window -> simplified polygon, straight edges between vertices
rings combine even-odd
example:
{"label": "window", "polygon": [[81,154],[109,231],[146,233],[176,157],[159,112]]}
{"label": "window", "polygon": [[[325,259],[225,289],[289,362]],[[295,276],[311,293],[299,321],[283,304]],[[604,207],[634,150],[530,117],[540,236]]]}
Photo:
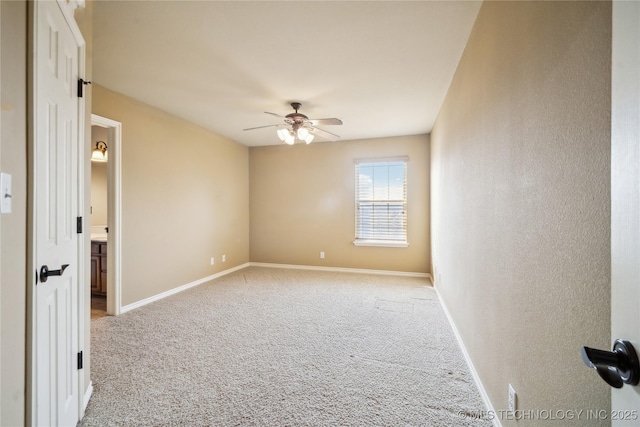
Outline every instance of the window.
{"label": "window", "polygon": [[354,244],[361,246],[393,246],[404,247],[408,246],[407,239],[407,158],[372,161],[357,161],[355,167],[355,174],[356,234]]}

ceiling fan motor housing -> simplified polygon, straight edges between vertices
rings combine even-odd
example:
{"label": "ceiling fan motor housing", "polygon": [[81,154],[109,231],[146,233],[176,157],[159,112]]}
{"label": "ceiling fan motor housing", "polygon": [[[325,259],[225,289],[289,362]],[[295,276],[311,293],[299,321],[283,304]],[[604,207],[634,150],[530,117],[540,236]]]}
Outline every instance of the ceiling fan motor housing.
{"label": "ceiling fan motor housing", "polygon": [[302,105],[301,103],[297,102],[293,102],[289,105],[296,111],[293,113],[288,114],[284,117],[290,119],[290,124],[294,126],[294,130],[297,130],[298,127],[302,126],[304,122],[309,120],[307,116],[298,112]]}

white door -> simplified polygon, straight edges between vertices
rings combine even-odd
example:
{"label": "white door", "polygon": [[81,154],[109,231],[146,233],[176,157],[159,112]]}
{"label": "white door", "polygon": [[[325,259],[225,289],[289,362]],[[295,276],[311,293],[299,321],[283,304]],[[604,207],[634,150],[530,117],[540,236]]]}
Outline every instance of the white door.
{"label": "white door", "polygon": [[[55,1],[38,1],[33,4],[34,22],[34,147],[33,182],[34,206],[33,212],[35,265],[37,269],[34,296],[34,374],[33,382],[35,403],[33,424],[40,426],[75,426],[78,420],[79,392],[77,363],[78,343],[78,251],[76,221],[78,214],[78,148],[79,144],[78,125],[79,120],[77,92],[79,45],[59,4]],[[46,277],[40,274],[44,265],[54,274]],[[69,266],[62,272],[63,265]]]}
{"label": "white door", "polygon": [[[612,222],[611,226],[612,240],[612,286],[611,323],[612,339],[622,339],[631,342],[637,353],[640,348],[640,2],[613,1],[612,87],[612,194]],[[621,389],[612,389],[612,426],[640,426],[640,385],[634,386],[625,384]]]}

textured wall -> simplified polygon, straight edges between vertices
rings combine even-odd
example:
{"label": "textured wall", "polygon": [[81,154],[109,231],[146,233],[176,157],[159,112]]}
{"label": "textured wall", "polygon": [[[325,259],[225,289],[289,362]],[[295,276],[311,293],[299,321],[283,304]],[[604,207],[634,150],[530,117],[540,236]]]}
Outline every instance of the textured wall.
{"label": "textured wall", "polygon": [[26,244],[27,230],[26,226],[27,210],[27,106],[26,89],[27,79],[27,6],[25,1],[0,1],[1,15],[1,88],[1,154],[0,170],[12,174],[12,214],[1,214],[0,267],[0,323],[1,327],[0,342],[0,426],[24,426],[25,404],[26,321]]}
{"label": "textured wall", "polygon": [[[251,261],[287,264],[389,270],[428,273],[430,268],[429,226],[429,137],[425,135],[338,142],[318,142],[307,145],[256,147],[250,149]],[[409,155],[408,172],[408,248],[355,247],[354,159],[379,158]],[[319,251],[325,251],[325,259],[320,259]]]}
{"label": "textured wall", "polygon": [[[436,285],[454,320],[495,409],[507,408],[507,384],[512,383],[518,395],[520,409],[610,409],[609,389],[580,359],[581,345],[609,348],[610,306],[610,122],[611,3],[603,2],[484,2],[432,134],[432,201],[433,259]],[[601,425],[600,420],[564,420],[562,425]],[[540,420],[519,424],[540,425]],[[503,420],[503,425],[515,425],[513,421]]]}
{"label": "textured wall", "polygon": [[[127,305],[249,261],[249,189],[248,148],[162,111],[94,84],[93,89],[93,113],[122,123],[122,304]],[[210,257],[216,257],[215,266],[210,265]],[[221,262],[222,254],[226,255],[226,263]]]}

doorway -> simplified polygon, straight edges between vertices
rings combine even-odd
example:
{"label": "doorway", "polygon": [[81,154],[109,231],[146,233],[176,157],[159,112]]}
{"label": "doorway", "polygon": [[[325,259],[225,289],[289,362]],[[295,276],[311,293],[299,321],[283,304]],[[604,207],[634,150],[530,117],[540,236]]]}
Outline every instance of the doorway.
{"label": "doorway", "polygon": [[107,306],[106,302],[108,273],[107,257],[108,241],[108,182],[107,177],[108,155],[108,129],[94,124],[91,128],[92,151],[91,162],[91,195],[90,218],[91,252],[90,274],[91,290],[91,319],[93,320],[107,315]]}
{"label": "doorway", "polygon": [[91,313],[92,319],[106,315],[119,315],[121,311],[121,145],[122,123],[100,116],[92,114],[92,138],[91,155],[95,150],[98,158],[102,152],[103,161],[92,161],[91,204],[91,287],[92,302]]}

